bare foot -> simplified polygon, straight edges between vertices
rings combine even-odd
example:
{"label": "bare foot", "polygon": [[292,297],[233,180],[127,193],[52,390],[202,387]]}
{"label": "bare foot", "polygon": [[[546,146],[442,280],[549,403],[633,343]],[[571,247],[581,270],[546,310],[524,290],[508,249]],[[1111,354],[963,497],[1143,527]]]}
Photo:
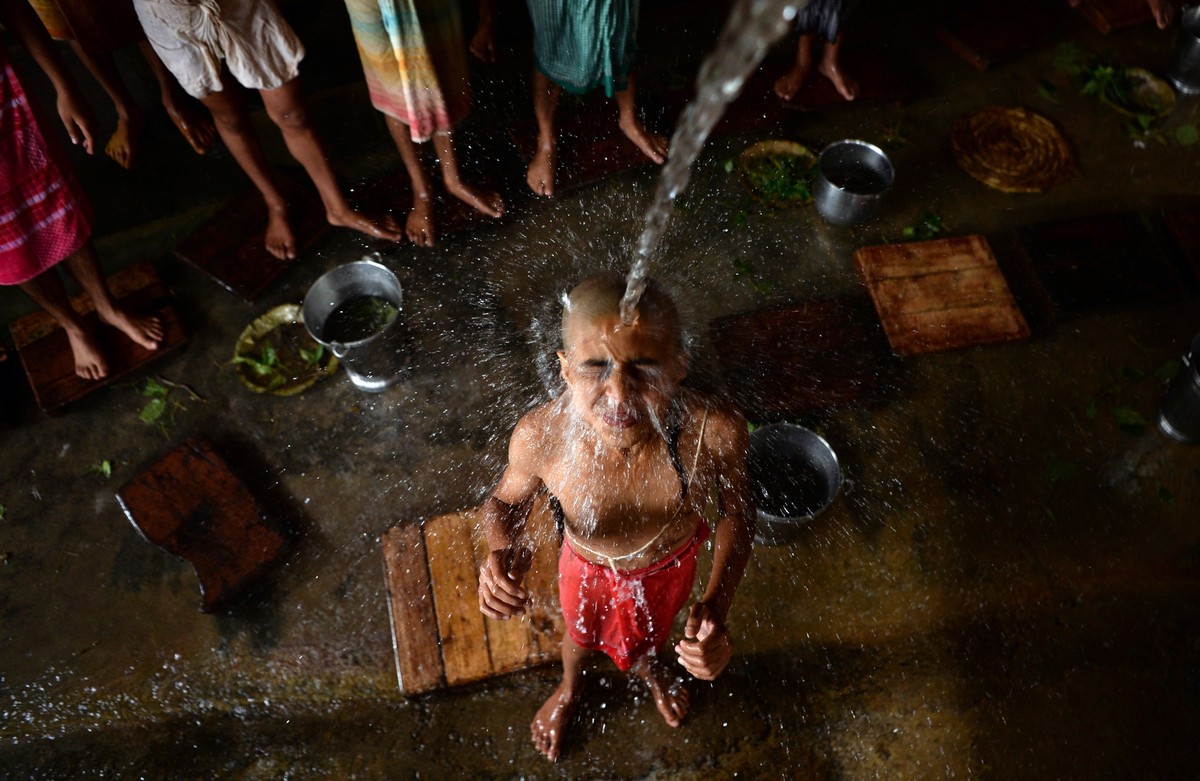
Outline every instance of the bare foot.
{"label": "bare foot", "polygon": [[777,79],[774,85],[774,92],[783,100],[789,102],[795,98],[808,76],[810,67],[796,65],[785,74]]}
{"label": "bare foot", "polygon": [[206,111],[185,99],[164,104],[167,114],[182,135],[197,154],[204,155],[211,149],[216,140],[217,134],[213,120]]}
{"label": "bare foot", "polygon": [[833,83],[835,87],[845,100],[850,101],[855,99],[859,90],[858,82],[847,74],[839,65],[823,61],[820,67],[820,72]]}
{"label": "bare foot", "polygon": [[293,260],[296,256],[296,243],[287,213],[286,207],[268,207],[268,223],[265,236],[265,247],[271,255],[281,260]]}
{"label": "bare foot", "polygon": [[563,731],[568,725],[573,715],[578,698],[578,692],[568,689],[564,680],[556,689],[540,708],[531,724],[531,732],[534,745],[542,754],[552,761],[557,761],[560,755]]}
{"label": "bare foot", "polygon": [[410,241],[417,246],[430,247],[434,246],[435,240],[432,197],[428,195],[414,197],[412,209],[409,213],[406,221],[405,232]]}
{"label": "bare foot", "polygon": [[649,132],[633,114],[620,116],[619,125],[623,133],[648,157],[657,164],[662,164],[666,159],[668,151],[668,140],[660,134]]}
{"label": "bare foot", "polygon": [[397,242],[403,240],[403,235],[396,224],[390,220],[375,221],[355,211],[348,210],[340,213],[327,212],[327,220],[332,226],[350,228],[372,237]]}
{"label": "bare foot", "polygon": [[144,115],[140,110],[126,118],[118,117],[116,129],[106,145],[105,151],[108,156],[123,168],[131,169],[135,162],[140,141],[141,132],[145,121]]}
{"label": "bare foot", "polygon": [[546,197],[553,196],[557,153],[555,143],[540,145],[527,171],[527,182],[535,194]]}
{"label": "bare foot", "polygon": [[75,363],[75,372],[80,378],[88,380],[98,380],[104,378],[108,372],[108,366],[95,341],[93,335],[79,328],[65,328],[73,355]]}
{"label": "bare foot", "polygon": [[156,316],[139,314],[118,306],[109,311],[97,306],[97,314],[102,321],[120,330],[133,341],[147,350],[156,350],[164,335],[164,330],[160,319]]}
{"label": "bare foot", "polygon": [[474,188],[460,181],[458,182],[446,182],[446,186],[449,193],[470,206],[477,211],[495,219],[501,218],[505,212],[505,203],[499,194],[493,191]]}
{"label": "bare foot", "polygon": [[645,657],[635,666],[634,671],[649,687],[657,708],[668,725],[672,727],[679,727],[688,711],[690,700],[685,681],[657,659],[652,657]]}

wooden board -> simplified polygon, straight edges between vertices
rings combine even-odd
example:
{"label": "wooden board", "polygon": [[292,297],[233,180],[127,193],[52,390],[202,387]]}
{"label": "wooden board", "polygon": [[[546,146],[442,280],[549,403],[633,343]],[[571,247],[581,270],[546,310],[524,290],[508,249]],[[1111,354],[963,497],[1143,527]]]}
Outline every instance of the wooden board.
{"label": "wooden board", "polygon": [[200,581],[203,611],[211,612],[228,606],[255,585],[285,554],[289,538],[280,528],[268,521],[251,493],[204,438],[192,437],[137,474],[117,492],[117,500],[131,523],[146,540],[191,563]]}
{"label": "wooden board", "polygon": [[1163,205],[1162,214],[1165,225],[1177,249],[1193,275],[1192,284],[1200,284],[1200,200],[1191,199],[1184,203],[1167,203]]}
{"label": "wooden board", "polygon": [[1107,308],[1166,302],[1184,297],[1189,293],[1180,271],[1164,251],[1143,217],[1134,213],[1117,213],[1020,227],[1017,231],[1018,237],[1060,317]]}
{"label": "wooden board", "polygon": [[[249,302],[256,301],[275,279],[296,261],[275,258],[265,248],[265,233],[267,222],[267,208],[257,189],[250,189],[237,196],[175,248],[175,255],[210,277],[223,287]],[[329,228],[323,204],[310,181],[285,180],[281,185],[288,200],[290,219],[296,243],[297,260]]]}
{"label": "wooden board", "polygon": [[107,376],[99,380],[86,380],[75,374],[73,356],[66,333],[49,314],[39,310],[9,325],[14,344],[32,388],[39,408],[51,414],[101,388],[125,378],[148,365],[183,350],[189,338],[169,290],[150,263],[144,262],[123,269],[110,276],[107,281],[114,298],[124,306],[135,311],[156,314],[162,321],[165,336],[156,350],[148,350],[136,344],[118,330],[100,322],[90,297],[82,293],[71,298],[72,305],[93,329],[100,348],[108,361],[109,369]]}
{"label": "wooden board", "polygon": [[873,301],[893,350],[899,355],[910,355],[1026,339],[1030,337],[1030,330],[1006,283],[988,244],[982,236],[972,235],[929,241],[865,247],[855,252],[855,260]]}
{"label": "wooden board", "polygon": [[1154,22],[1153,14],[1146,0],[1080,0],[1077,9],[1100,33],[1107,34],[1114,30]]}
{"label": "wooden board", "polygon": [[[422,523],[393,527],[382,535],[385,575],[399,684],[403,694],[410,696],[448,686],[461,685],[560,659],[563,625],[557,590],[557,544],[540,544],[525,584],[532,597],[526,615],[503,622],[483,617],[478,605],[478,567],[486,548],[476,531],[481,511],[476,509],[434,517]],[[552,515],[544,494],[535,501],[527,526],[536,540],[555,540]]]}
{"label": "wooden board", "polygon": [[893,387],[892,379],[899,367],[867,301],[832,299],[807,301],[724,317],[712,322],[710,330],[730,396],[748,418],[758,422],[777,420],[828,408],[883,398]]}
{"label": "wooden board", "polygon": [[1038,0],[985,0],[985,2],[962,4],[946,15],[936,31],[939,40],[976,69],[985,70],[1015,57],[1055,37],[1060,31],[1059,19],[1046,5]]}
{"label": "wooden board", "polygon": [[[411,181],[404,169],[358,183],[352,189],[355,207],[372,216],[390,215],[402,228],[412,205],[412,192]],[[446,236],[499,222],[480,213],[462,201],[446,193],[438,178],[433,179],[436,200],[434,217],[436,237]],[[382,246],[395,246],[392,242],[379,241]],[[487,182],[480,182],[479,186],[487,186]]]}

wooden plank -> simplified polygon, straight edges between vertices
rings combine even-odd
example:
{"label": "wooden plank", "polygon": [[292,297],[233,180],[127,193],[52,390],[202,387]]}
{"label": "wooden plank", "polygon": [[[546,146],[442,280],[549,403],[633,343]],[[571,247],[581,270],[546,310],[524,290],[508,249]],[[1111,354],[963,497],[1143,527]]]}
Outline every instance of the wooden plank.
{"label": "wooden plank", "polygon": [[1113,30],[1150,23],[1154,21],[1152,12],[1146,0],[1080,0],[1077,9],[1100,33],[1107,34]]}
{"label": "wooden plank", "polygon": [[447,684],[454,685],[484,679],[493,673],[483,616],[479,609],[477,571],[472,542],[472,531],[478,516],[477,510],[439,516],[428,521],[423,528]]}
{"label": "wooden plank", "polygon": [[982,2],[957,5],[947,13],[936,31],[939,40],[975,68],[983,71],[1021,54],[1056,36],[1060,28],[1057,17],[1040,0],[986,0]]}
{"label": "wooden plank", "polygon": [[527,532],[536,543],[534,560],[526,579],[526,586],[530,594],[530,602],[526,617],[532,635],[528,664],[541,664],[561,659],[561,643],[565,628],[558,590],[558,561],[561,543],[547,492],[543,491],[536,497],[527,522]]}
{"label": "wooden plank", "polygon": [[899,355],[910,355],[1018,340],[1028,338],[1030,332],[1016,307],[997,305],[984,307],[950,308],[933,311],[902,313],[892,316],[885,325],[893,348]]}
{"label": "wooden plank", "polygon": [[401,692],[408,696],[439,688],[446,683],[438,634],[438,626],[423,533],[419,522],[390,528],[381,536],[385,577],[388,594],[388,607],[398,679]]}
{"label": "wooden plank", "polygon": [[975,268],[995,267],[995,260],[985,239],[980,234],[924,241],[872,246],[857,250],[854,257],[865,279],[872,280],[895,277],[909,277]]}
{"label": "wooden plank", "polygon": [[1193,284],[1200,283],[1200,200],[1190,199],[1190,203],[1171,203],[1163,205],[1162,214],[1164,222],[1179,252],[1188,264],[1193,277]]}
{"label": "wooden plank", "polygon": [[[403,225],[412,206],[412,192],[411,181],[406,171],[402,170],[361,181],[351,188],[355,207],[360,211],[373,217],[391,215],[399,225]],[[434,178],[431,183],[433,187],[435,200],[434,214],[435,236],[439,238],[500,222],[480,213],[461,200],[447,194],[439,176]],[[380,247],[395,246],[390,242],[363,238],[368,241],[378,243]],[[480,186],[491,186],[481,182]]]}
{"label": "wooden plank", "polygon": [[973,268],[956,271],[912,277],[896,277],[877,280],[871,283],[873,296],[879,305],[889,310],[910,314],[952,308],[1014,304],[1012,296],[994,269]]}
{"label": "wooden plank", "polygon": [[35,312],[11,324],[10,329],[20,358],[40,409],[52,414],[95,391],[126,378],[148,365],[180,352],[187,344],[189,337],[169,290],[148,261],[117,272],[109,278],[110,289],[122,306],[135,311],[155,314],[160,318],[164,331],[163,339],[154,351],[139,346],[118,330],[100,322],[87,295],[74,296],[71,303],[94,331],[97,343],[108,363],[108,375],[101,380],[86,380],[76,375],[73,356],[66,333],[44,312]]}
{"label": "wooden plank", "polygon": [[[492,672],[497,674],[522,669],[527,666],[533,641],[529,621],[524,617],[517,617],[506,620],[500,620],[484,617],[484,625],[491,664]],[[475,554],[475,561],[482,562],[488,552],[486,541],[482,534],[474,534]]]}

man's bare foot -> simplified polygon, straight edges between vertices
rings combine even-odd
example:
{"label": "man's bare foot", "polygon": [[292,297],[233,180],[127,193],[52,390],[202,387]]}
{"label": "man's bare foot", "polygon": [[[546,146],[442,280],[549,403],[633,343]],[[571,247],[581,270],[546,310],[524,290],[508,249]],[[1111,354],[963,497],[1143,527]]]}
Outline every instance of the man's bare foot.
{"label": "man's bare foot", "polygon": [[668,151],[668,141],[663,135],[648,131],[634,115],[630,114],[620,116],[619,125],[621,130],[644,154],[657,164],[662,164],[666,159]]}
{"label": "man's bare foot", "polygon": [[433,204],[431,195],[414,196],[412,209],[408,215],[405,227],[405,232],[410,241],[417,246],[430,247],[434,246],[435,240],[435,232],[433,216]]}
{"label": "man's bare foot", "polygon": [[164,335],[164,331],[161,320],[157,316],[139,314],[118,306],[110,310],[97,306],[97,314],[103,322],[120,330],[133,341],[147,350],[156,350]]}
{"label": "man's bare foot", "polygon": [[140,143],[140,138],[145,119],[144,115],[140,110],[133,113],[127,118],[118,117],[116,129],[106,145],[105,152],[109,157],[122,167],[126,169],[131,169],[135,162]]}
{"label": "man's bare foot", "polygon": [[296,241],[288,217],[286,207],[268,207],[268,223],[265,235],[265,247],[270,254],[279,260],[293,260],[296,256]]}
{"label": "man's bare foot", "polygon": [[527,182],[535,194],[546,197],[553,196],[555,187],[555,175],[557,152],[555,143],[540,145],[527,170]]}
{"label": "man's bare foot", "polygon": [[80,378],[88,380],[98,380],[107,376],[108,370],[107,363],[92,335],[83,329],[74,327],[65,328],[73,355],[75,363],[75,372]]}
{"label": "man's bare foot", "polygon": [[505,212],[505,204],[499,193],[489,190],[477,189],[460,181],[455,183],[445,182],[446,186],[449,193],[484,215],[497,219],[501,218]]}
{"label": "man's bare foot", "polygon": [[833,83],[838,92],[845,100],[850,101],[855,99],[859,90],[859,83],[847,74],[839,65],[824,60],[820,67],[820,72]]}
{"label": "man's bare foot", "polygon": [[376,221],[352,210],[338,213],[327,212],[327,219],[330,224],[336,227],[346,227],[363,233],[371,237],[397,242],[403,240],[403,234],[393,220],[387,219]]}
{"label": "man's bare foot", "polygon": [[796,65],[785,74],[777,79],[774,85],[774,90],[778,97],[787,102],[793,101],[808,77],[810,66]]}
{"label": "man's bare foot", "polygon": [[540,708],[531,724],[531,732],[534,745],[542,754],[552,761],[557,761],[560,755],[563,732],[573,716],[578,697],[578,692],[568,688],[564,680]]}
{"label": "man's bare foot", "polygon": [[163,102],[170,119],[197,154],[204,155],[210,150],[216,141],[217,133],[212,117],[203,109],[186,100]]}
{"label": "man's bare foot", "polygon": [[671,669],[656,658],[645,657],[634,667],[634,671],[649,687],[657,708],[668,725],[672,727],[679,727],[688,711],[690,699],[685,680],[674,673]]}

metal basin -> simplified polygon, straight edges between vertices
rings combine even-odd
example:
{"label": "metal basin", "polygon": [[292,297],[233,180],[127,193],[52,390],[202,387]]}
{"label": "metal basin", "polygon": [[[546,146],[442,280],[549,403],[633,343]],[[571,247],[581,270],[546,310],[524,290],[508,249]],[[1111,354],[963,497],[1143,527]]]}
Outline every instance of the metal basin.
{"label": "metal basin", "polygon": [[830,144],[820,154],[814,191],[814,206],[824,218],[835,225],[848,226],[861,223],[869,217],[877,202],[892,185],[894,178],[894,169],[890,160],[880,148],[861,140],[847,139]]}
{"label": "metal basin", "polygon": [[802,526],[825,511],[838,495],[842,484],[842,476],[836,453],[826,440],[811,430],[795,424],[780,423],[761,427],[751,433],[748,454],[748,468],[757,509],[757,525],[756,542],[769,545],[786,543],[794,538]]}

